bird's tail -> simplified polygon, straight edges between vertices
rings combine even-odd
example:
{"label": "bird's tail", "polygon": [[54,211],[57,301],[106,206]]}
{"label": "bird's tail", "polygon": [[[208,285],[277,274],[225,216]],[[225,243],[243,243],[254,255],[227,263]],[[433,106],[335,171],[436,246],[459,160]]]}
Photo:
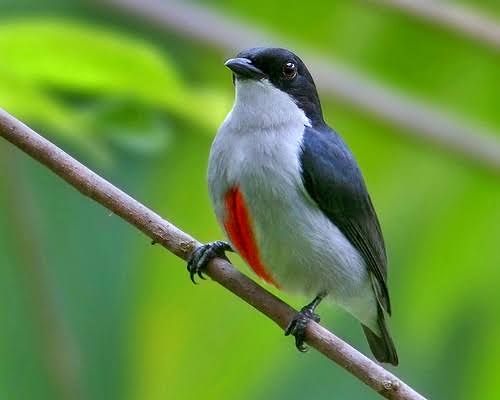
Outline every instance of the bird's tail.
{"label": "bird's tail", "polygon": [[396,350],[386,324],[384,313],[379,304],[379,306],[377,322],[380,334],[374,333],[371,329],[364,325],[362,327],[372,353],[379,362],[389,363],[395,366],[398,365],[398,358]]}

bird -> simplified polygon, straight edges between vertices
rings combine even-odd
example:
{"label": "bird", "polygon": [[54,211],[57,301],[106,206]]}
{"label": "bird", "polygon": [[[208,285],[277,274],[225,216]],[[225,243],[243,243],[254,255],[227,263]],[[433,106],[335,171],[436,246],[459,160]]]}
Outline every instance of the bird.
{"label": "bird", "polygon": [[187,267],[193,283],[197,275],[201,277],[209,261],[216,257],[227,257],[226,252],[237,252],[255,273],[266,282],[284,291],[309,296],[314,299],[302,308],[290,322],[284,333],[295,337],[295,345],[301,351],[306,351],[305,332],[309,321],[321,321],[316,309],[325,298],[346,311],[360,322],[372,353],[379,362],[398,365],[398,356],[386,322],[392,312],[387,281],[387,256],[380,224],[360,169],[352,153],[340,135],[325,122],[316,85],[306,65],[295,53],[283,48],[258,47],[245,50],[225,62],[225,66],[231,70],[235,92],[235,100],[232,108],[222,123],[212,144],[208,165],[208,188],[216,217],[229,241],[218,240],[198,247],[189,259]]}

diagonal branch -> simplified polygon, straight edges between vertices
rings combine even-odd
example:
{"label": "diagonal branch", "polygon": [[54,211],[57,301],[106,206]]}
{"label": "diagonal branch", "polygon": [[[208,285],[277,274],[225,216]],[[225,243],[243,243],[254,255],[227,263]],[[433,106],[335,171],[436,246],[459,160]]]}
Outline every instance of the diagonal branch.
{"label": "diagonal branch", "polygon": [[[152,239],[182,259],[187,260],[193,251],[200,243],[98,175],[0,108],[0,135],[51,170],[84,195],[96,201],[137,228]],[[311,322],[308,326],[306,334],[306,342],[386,398],[401,400],[426,400],[405,383],[318,324]],[[230,263],[222,259],[215,259],[208,265],[207,275],[271,319],[283,330],[297,311],[232,267]]]}

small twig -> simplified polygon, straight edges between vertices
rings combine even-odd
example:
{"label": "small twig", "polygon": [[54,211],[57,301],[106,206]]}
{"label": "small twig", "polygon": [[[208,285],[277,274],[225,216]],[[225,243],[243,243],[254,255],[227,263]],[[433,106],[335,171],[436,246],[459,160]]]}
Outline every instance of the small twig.
{"label": "small twig", "polygon": [[[84,195],[91,198],[139,229],[150,238],[181,258],[187,260],[193,251],[200,243],[101,177],[0,108],[0,135],[54,172]],[[383,396],[389,399],[423,400],[424,398],[405,383],[318,324],[313,322],[308,325],[306,333],[306,342],[351,373]],[[260,311],[284,329],[297,311],[238,271],[229,263],[222,259],[215,259],[208,265],[207,274],[214,280]]]}
{"label": "small twig", "polygon": [[421,0],[364,0],[386,7],[395,9],[410,16],[452,31],[474,40],[481,44],[489,46],[498,52],[500,49],[500,22],[480,11],[451,1]]}
{"label": "small twig", "polygon": [[19,260],[20,272],[23,276],[23,281],[29,302],[30,308],[35,318],[36,326],[39,336],[41,351],[50,380],[56,390],[59,399],[66,400],[80,400],[86,398],[80,376],[79,354],[76,350],[74,339],[63,319],[54,297],[47,278],[47,272],[42,251],[42,239],[35,226],[38,218],[34,201],[30,188],[22,180],[22,168],[19,161],[20,153],[16,154],[10,149],[0,149],[0,168],[4,168],[5,176],[5,183],[10,190],[6,190],[7,204],[7,213],[12,225],[12,240]]}
{"label": "small twig", "polygon": [[[348,104],[398,128],[397,134],[416,139],[481,166],[498,174],[500,170],[500,143],[497,133],[488,131],[482,127],[473,125],[431,107],[381,85],[362,75],[335,63],[331,59],[304,52],[300,53],[309,66],[321,92],[334,96],[336,100]],[[105,0],[108,4],[158,27],[164,30],[172,31],[210,46],[221,49],[230,54],[246,48],[264,45],[295,48],[295,44],[286,39],[268,35],[238,19],[224,14],[208,7],[184,1],[138,0]],[[444,2],[433,1],[440,4]]]}

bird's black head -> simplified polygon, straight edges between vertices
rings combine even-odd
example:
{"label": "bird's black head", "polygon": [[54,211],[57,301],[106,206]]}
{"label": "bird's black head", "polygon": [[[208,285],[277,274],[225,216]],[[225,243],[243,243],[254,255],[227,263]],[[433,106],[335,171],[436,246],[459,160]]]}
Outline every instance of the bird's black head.
{"label": "bird's black head", "polygon": [[230,59],[224,64],[233,71],[235,79],[242,80],[248,79],[259,80],[265,79],[269,81],[273,86],[286,93],[292,98],[299,108],[301,108],[312,123],[315,124],[323,122],[321,105],[313,79],[307,68],[301,59],[296,55],[290,51],[282,48],[270,48],[260,47],[246,50],[239,53],[236,58]]}

